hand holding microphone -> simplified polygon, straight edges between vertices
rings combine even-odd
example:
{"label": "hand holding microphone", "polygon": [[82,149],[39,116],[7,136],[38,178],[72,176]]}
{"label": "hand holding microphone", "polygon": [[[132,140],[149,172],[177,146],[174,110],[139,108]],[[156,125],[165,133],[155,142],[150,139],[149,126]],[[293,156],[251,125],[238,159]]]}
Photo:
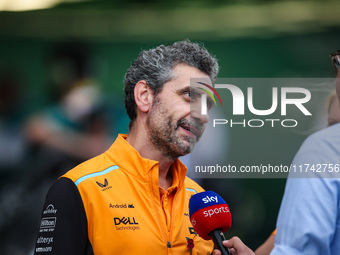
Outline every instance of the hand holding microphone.
{"label": "hand holding microphone", "polygon": [[[232,255],[255,255],[255,253],[249,248],[236,236],[235,236],[230,239],[225,241],[223,241],[223,245],[231,250],[229,250],[231,254]],[[221,251],[216,249],[215,249],[212,254],[215,255],[222,255]]]}
{"label": "hand holding microphone", "polygon": [[[199,236],[206,240],[213,240],[215,245],[219,251],[214,249],[214,255],[247,255],[254,254],[238,237],[234,237],[227,241],[226,240],[223,233],[230,229],[231,225],[231,215],[229,207],[225,201],[217,193],[210,191],[207,191],[199,193],[192,196],[189,201],[189,210],[190,220],[195,230]],[[227,247],[231,249],[230,251]]]}

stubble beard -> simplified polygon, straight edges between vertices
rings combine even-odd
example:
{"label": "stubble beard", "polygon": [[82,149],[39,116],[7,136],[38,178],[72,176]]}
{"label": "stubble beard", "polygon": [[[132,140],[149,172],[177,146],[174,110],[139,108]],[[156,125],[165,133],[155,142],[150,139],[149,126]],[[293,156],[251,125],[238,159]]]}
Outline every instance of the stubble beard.
{"label": "stubble beard", "polygon": [[185,118],[180,119],[179,121],[175,122],[173,116],[170,114],[168,109],[162,105],[162,103],[158,97],[156,97],[154,103],[153,101],[152,110],[147,119],[146,125],[147,125],[149,132],[149,138],[152,143],[161,153],[165,157],[174,160],[181,156],[185,155],[191,152],[199,138],[197,139],[191,139],[190,137],[180,133],[178,129],[180,128],[180,123],[189,123]]}

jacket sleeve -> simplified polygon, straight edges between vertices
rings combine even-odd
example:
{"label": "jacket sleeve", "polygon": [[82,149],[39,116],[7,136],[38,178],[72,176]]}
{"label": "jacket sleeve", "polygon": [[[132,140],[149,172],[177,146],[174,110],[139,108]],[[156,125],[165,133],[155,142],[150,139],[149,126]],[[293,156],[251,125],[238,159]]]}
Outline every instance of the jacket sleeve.
{"label": "jacket sleeve", "polygon": [[[322,254],[324,255],[337,254],[338,250],[331,250],[339,245],[337,241],[339,237],[336,233],[339,219],[339,179],[335,178],[339,174],[331,169],[321,173],[313,170],[308,172],[304,168],[303,173],[307,178],[294,178],[294,175],[287,180],[286,186],[277,222],[277,234],[275,240],[275,247],[270,255],[279,255],[288,254],[301,255],[305,254],[316,255]],[[328,140],[324,141],[321,136],[313,136],[305,142],[297,154],[293,162],[293,165],[313,168],[319,165],[339,167],[339,158],[337,152]]]}
{"label": "jacket sleeve", "polygon": [[88,233],[87,220],[83,203],[76,185],[69,178],[60,178],[48,191],[42,213],[40,227],[36,242],[34,253],[35,255],[46,254],[61,254],[65,255],[69,254],[76,255],[86,255],[93,254],[92,248],[88,238]]}

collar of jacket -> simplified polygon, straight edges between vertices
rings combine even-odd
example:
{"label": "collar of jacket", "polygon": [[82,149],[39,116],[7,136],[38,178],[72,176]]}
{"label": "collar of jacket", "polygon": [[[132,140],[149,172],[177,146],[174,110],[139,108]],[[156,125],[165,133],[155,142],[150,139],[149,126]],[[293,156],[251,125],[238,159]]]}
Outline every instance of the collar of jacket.
{"label": "collar of jacket", "polygon": [[[156,180],[158,183],[158,168],[159,162],[157,161],[141,157],[138,151],[127,142],[126,139],[129,136],[125,134],[119,134],[116,140],[111,146],[105,153],[114,163],[125,171],[139,179],[143,181],[149,181],[151,175],[155,182]],[[169,171],[172,171],[173,179],[173,186],[177,186],[179,188],[183,185],[186,175],[187,169],[185,165],[177,158],[172,164]]]}

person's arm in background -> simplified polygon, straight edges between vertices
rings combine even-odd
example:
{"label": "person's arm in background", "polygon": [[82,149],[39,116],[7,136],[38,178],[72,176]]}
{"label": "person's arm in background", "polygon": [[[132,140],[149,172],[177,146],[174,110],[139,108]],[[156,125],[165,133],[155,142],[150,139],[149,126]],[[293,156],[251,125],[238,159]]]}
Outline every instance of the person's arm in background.
{"label": "person's arm in background", "polygon": [[274,247],[274,243],[276,232],[276,230],[274,230],[271,234],[262,245],[261,245],[255,250],[255,254],[258,255],[269,255],[272,250]]}

